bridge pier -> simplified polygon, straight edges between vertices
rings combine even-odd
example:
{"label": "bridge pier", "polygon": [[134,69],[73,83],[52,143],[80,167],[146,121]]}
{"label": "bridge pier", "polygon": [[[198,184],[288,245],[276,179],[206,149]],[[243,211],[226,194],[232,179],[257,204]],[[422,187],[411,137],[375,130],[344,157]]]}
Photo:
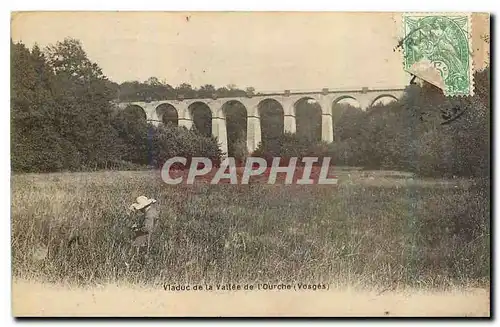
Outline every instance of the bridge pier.
{"label": "bridge pier", "polygon": [[254,152],[257,148],[259,144],[261,141],[261,126],[260,117],[254,116],[247,116],[247,150],[250,154]]}
{"label": "bridge pier", "polygon": [[228,146],[227,135],[226,120],[225,118],[217,117],[213,117],[212,120],[212,135],[216,137],[217,137],[221,150],[224,154],[223,153],[223,157],[227,157],[228,155]]}
{"label": "bridge pier", "polygon": [[153,126],[158,127],[161,123],[160,121],[153,119],[148,119],[147,122],[152,124]]}
{"label": "bridge pier", "polygon": [[328,113],[322,113],[322,140],[325,141],[329,143],[333,142],[333,125],[332,114]]}
{"label": "bridge pier", "polygon": [[293,134],[296,133],[296,118],[294,115],[286,114],[284,116],[284,132],[293,133]]}
{"label": "bridge pier", "polygon": [[189,130],[190,130],[193,124],[193,120],[191,119],[182,118],[178,118],[178,126],[181,127],[185,127]]}
{"label": "bridge pier", "polygon": [[367,95],[362,96],[358,97],[358,102],[360,105],[360,109],[364,111],[368,110],[370,107],[373,100]]}

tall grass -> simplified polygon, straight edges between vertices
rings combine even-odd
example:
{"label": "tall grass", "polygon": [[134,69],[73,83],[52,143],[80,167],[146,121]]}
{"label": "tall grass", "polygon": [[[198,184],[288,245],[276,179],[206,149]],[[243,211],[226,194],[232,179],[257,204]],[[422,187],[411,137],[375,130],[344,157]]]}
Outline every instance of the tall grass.
{"label": "tall grass", "polygon": [[[469,284],[486,285],[489,281],[490,239],[488,190],[486,186],[454,186],[450,184],[409,182],[393,186],[347,182],[341,176],[339,185],[194,185],[165,185],[157,174],[149,172],[100,172],[96,173],[27,174],[12,176],[12,267],[14,277],[43,279],[47,281],[86,284],[112,282],[144,283],[247,282],[324,282],[342,285],[357,285],[371,287],[444,287]],[[128,251],[131,238],[126,210],[139,194],[157,198],[161,216],[149,255],[132,259]]]}

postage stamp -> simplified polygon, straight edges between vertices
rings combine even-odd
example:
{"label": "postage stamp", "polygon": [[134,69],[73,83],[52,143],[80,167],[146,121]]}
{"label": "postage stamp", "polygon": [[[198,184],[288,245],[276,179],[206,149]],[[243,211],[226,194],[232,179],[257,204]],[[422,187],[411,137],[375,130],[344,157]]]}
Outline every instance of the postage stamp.
{"label": "postage stamp", "polygon": [[473,77],[473,64],[471,46],[471,15],[466,13],[450,14],[403,14],[404,34],[404,70],[437,86],[443,90],[446,96],[464,96],[473,95],[474,90]]}

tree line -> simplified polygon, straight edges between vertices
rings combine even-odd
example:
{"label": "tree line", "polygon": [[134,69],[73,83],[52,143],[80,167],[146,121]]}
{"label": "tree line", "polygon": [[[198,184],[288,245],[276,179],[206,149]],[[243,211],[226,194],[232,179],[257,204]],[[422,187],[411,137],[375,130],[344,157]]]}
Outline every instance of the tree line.
{"label": "tree line", "polygon": [[[205,156],[217,161],[223,156],[218,146],[218,140],[207,133],[201,133],[194,128],[190,130],[169,124],[156,127],[137,117],[133,112],[118,110],[114,104],[118,101],[150,101],[166,99],[241,96],[256,93],[254,88],[239,89],[233,85],[217,88],[211,84],[195,88],[185,82],[175,88],[154,76],[143,82],[131,81],[118,84],[109,80],[98,65],[88,58],[80,42],[74,39],[66,39],[42,50],[38,46],[28,49],[24,44],[11,42],[11,163],[13,172],[38,172],[107,169],[135,169],[147,167],[158,167],[170,156]],[[262,142],[252,155],[270,158],[274,156],[330,156],[334,165],[360,166],[372,169],[396,169],[410,171],[427,176],[489,176],[490,72],[489,67],[475,74],[475,94],[471,97],[445,97],[440,89],[426,83],[409,85],[400,101],[384,105],[376,105],[366,111],[348,106],[336,106],[333,111],[334,127],[334,142],[328,144],[321,141],[321,116],[315,120],[312,113],[300,122],[300,130],[308,132],[293,134],[283,133],[281,117],[267,113],[261,114],[266,124],[275,124],[263,130]],[[246,127],[244,111],[234,108],[235,119],[228,123],[229,154],[243,160],[246,156]],[[442,124],[445,113],[461,113],[458,118],[446,124]]]}
{"label": "tree line", "polygon": [[120,84],[114,83],[111,86],[118,101],[123,102],[146,101],[144,102],[163,100],[187,99],[198,98],[229,97],[241,97],[256,94],[254,87],[248,87],[244,90],[238,88],[235,84],[230,84],[224,87],[217,88],[213,85],[209,84],[203,85],[198,88],[194,87],[187,83],[183,83],[175,87],[172,86],[165,81],[155,77],[149,77],[145,82],[135,81],[127,81]]}
{"label": "tree line", "polygon": [[80,42],[74,39],[66,39],[42,50],[36,45],[30,50],[24,44],[11,42],[11,167],[13,172],[42,172],[111,169],[136,169],[146,167],[160,167],[162,159],[178,150],[188,155],[200,155],[219,160],[222,154],[215,138],[201,134],[194,130],[188,131],[175,126],[156,127],[134,116],[134,113],[118,110],[113,103],[117,101],[116,85],[105,76],[100,67],[89,59]]}
{"label": "tree line", "polygon": [[336,106],[333,110],[334,130],[334,142],[329,144],[313,138],[299,137],[295,134],[285,133],[261,143],[254,155],[262,156],[271,161],[274,156],[289,157],[315,156],[331,158],[331,164],[338,166],[354,166],[366,169],[381,169],[411,171],[421,176],[438,177],[475,177],[490,178],[490,69],[474,73],[475,93],[473,97],[446,97],[440,89],[427,83],[409,85],[400,101],[372,106],[369,110],[365,111],[349,105]]}

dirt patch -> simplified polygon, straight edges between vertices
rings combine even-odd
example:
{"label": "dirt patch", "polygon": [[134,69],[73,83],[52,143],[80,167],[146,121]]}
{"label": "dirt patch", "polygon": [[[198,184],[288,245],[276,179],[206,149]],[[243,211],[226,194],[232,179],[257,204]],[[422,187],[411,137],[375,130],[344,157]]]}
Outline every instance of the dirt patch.
{"label": "dirt patch", "polygon": [[202,291],[178,292],[165,291],[161,288],[155,289],[150,287],[110,285],[92,288],[74,288],[24,281],[14,281],[12,285],[12,307],[14,316],[201,316],[479,316],[486,317],[490,316],[489,289],[473,289],[444,292],[412,291],[379,293],[367,291],[352,290],[304,291],[252,291],[214,292]]}

